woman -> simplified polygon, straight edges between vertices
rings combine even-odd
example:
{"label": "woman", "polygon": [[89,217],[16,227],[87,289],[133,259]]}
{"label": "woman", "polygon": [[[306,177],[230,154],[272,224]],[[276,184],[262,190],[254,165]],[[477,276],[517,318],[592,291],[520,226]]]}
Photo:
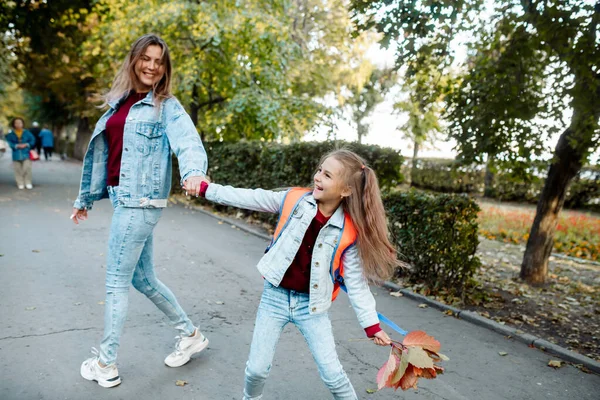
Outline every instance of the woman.
{"label": "woman", "polygon": [[86,219],[94,201],[110,197],[114,210],[110,231],[106,275],[105,326],[99,352],[93,348],[94,357],[88,359],[81,365],[81,375],[88,380],[94,380],[102,387],[113,387],[121,382],[115,363],[121,334],[127,311],[129,289],[132,284],[170,318],[171,324],[181,333],[174,352],[164,360],[169,367],[178,367],[189,361],[190,357],[206,348],[208,341],[189,319],[170,290],[156,278],[153,262],[153,231],[166,205],[171,186],[171,151],[177,155],[182,178],[181,183],[194,190],[199,187],[207,168],[207,156],[193,123],[179,102],[171,94],[171,62],[167,44],[155,34],[141,36],[133,45],[104,100],[109,108],[97,123],[84,159],[80,191],[71,218],[75,224]]}
{"label": "woman", "polygon": [[31,190],[33,188],[32,183],[32,164],[30,158],[30,150],[34,148],[36,141],[34,135],[24,128],[24,120],[21,118],[16,118],[11,121],[12,129],[6,137],[8,143],[12,150],[12,156],[16,183],[19,190],[27,189]]}

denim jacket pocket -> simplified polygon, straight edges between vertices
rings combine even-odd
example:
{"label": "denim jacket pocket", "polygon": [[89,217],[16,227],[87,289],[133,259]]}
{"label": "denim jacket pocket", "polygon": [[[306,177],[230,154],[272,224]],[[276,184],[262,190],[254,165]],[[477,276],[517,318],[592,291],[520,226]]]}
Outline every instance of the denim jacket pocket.
{"label": "denim jacket pocket", "polygon": [[135,130],[136,134],[136,145],[138,152],[142,153],[143,155],[147,155],[154,151],[158,149],[160,145],[160,138],[162,137],[163,133],[158,124],[152,123],[141,123],[136,126]]}

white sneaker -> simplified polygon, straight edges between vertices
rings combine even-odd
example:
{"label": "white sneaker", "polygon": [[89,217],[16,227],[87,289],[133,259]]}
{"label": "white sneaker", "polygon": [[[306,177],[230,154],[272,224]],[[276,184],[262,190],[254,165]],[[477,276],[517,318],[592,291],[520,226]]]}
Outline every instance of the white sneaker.
{"label": "white sneaker", "polygon": [[82,363],[80,371],[81,375],[84,379],[97,382],[101,386],[107,388],[113,387],[119,385],[121,381],[116,365],[110,365],[103,368],[98,364],[99,358],[97,349],[92,348],[92,352],[95,356],[86,360]]}
{"label": "white sneaker", "polygon": [[33,189],[33,188],[32,184],[26,184],[25,188],[29,190]]}
{"label": "white sneaker", "polygon": [[176,344],[176,350],[165,358],[165,364],[170,367],[179,367],[189,362],[191,356],[202,351],[208,346],[209,342],[200,331],[196,328],[194,336],[180,336],[176,337],[178,340]]}
{"label": "white sneaker", "polygon": [[23,190],[25,187],[22,185],[18,185],[18,189],[21,190]]}

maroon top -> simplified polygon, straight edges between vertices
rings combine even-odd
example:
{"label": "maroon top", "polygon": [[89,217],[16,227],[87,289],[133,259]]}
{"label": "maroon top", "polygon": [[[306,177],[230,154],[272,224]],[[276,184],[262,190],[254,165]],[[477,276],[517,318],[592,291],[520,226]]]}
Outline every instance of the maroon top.
{"label": "maroon top", "polygon": [[[147,93],[131,93],[124,102],[120,105],[118,109],[108,120],[106,124],[106,134],[108,145],[107,176],[107,186],[118,186],[123,146],[123,138],[125,122],[131,107],[136,103],[146,97]],[[129,149],[124,150],[129,152]]]}
{"label": "maroon top", "polygon": [[310,281],[310,272],[312,260],[313,249],[319,233],[321,229],[325,226],[330,217],[326,217],[317,209],[317,214],[309,226],[294,259],[289,267],[280,283],[280,287],[304,293],[309,293]]}
{"label": "maroon top", "polygon": [[[310,284],[310,267],[312,260],[312,256],[313,248],[319,233],[330,217],[325,217],[318,209],[317,214],[309,226],[297,253],[292,263],[286,272],[280,284],[281,287],[300,292],[308,293]],[[367,336],[372,337],[378,332],[382,330],[379,323],[364,329]],[[200,195],[205,198],[209,184],[203,181],[201,184]]]}

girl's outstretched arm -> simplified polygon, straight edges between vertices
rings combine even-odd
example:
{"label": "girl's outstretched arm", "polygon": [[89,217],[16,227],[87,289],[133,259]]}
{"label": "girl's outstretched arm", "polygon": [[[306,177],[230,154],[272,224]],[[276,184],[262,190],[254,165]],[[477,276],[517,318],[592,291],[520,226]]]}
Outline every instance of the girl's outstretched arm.
{"label": "girl's outstretched arm", "polygon": [[205,199],[219,204],[263,212],[279,213],[283,200],[288,191],[273,191],[261,189],[249,189],[235,188],[231,186],[224,186],[210,182],[205,194]]}

